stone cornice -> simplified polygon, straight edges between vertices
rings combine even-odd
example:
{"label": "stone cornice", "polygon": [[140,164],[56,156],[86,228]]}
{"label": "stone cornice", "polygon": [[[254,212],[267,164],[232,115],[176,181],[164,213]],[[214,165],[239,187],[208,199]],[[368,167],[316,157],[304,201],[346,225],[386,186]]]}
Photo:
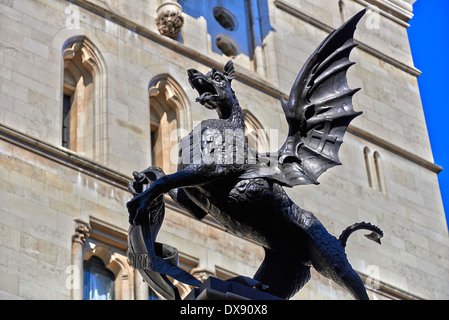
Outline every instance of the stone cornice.
{"label": "stone cornice", "polygon": [[348,126],[348,132],[371,143],[375,144],[382,148],[399,156],[431,171],[437,174],[441,172],[443,168],[418,156],[395,145],[374,135],[359,128],[352,126]]}
{"label": "stone cornice", "polygon": [[[223,68],[222,64],[209,56],[200,53],[177,41],[161,35],[146,28],[109,10],[94,4],[86,0],[66,0],[75,4],[91,12],[120,25],[144,37],[152,40],[190,58],[210,67]],[[236,78],[240,81],[253,87],[275,98],[286,95],[276,87],[264,79],[258,74],[250,70],[239,70],[236,74]],[[403,63],[363,43],[358,42],[359,44],[358,48],[392,65],[405,72],[417,77],[422,74],[419,70]],[[308,16],[296,8],[294,8],[282,1],[276,0],[275,6],[329,33],[333,31],[333,28],[312,17]]]}
{"label": "stone cornice", "polygon": [[[413,76],[418,77],[421,75],[421,71],[412,66],[410,66],[384,53],[362,42],[357,40],[358,45],[357,48],[399,69]],[[334,28],[311,16],[305,13],[299,9],[281,0],[275,0],[274,4],[277,8],[286,12],[296,17],[301,20],[306,22],[328,33],[332,32]],[[366,2],[363,0],[355,0],[358,2]],[[370,5],[365,3],[368,7]]]}
{"label": "stone cornice", "polygon": [[406,27],[409,27],[408,21],[413,18],[413,6],[410,4],[402,0],[354,0],[357,2],[365,6],[374,6],[379,9],[381,14],[390,19]]}
{"label": "stone cornice", "polygon": [[127,191],[127,183],[134,178],[122,174],[111,169],[105,166],[83,157],[72,151],[65,148],[54,146],[46,142],[37,139],[15,130],[0,123],[0,140],[3,140],[43,157],[55,162],[83,173],[101,181],[108,183],[116,187]]}
{"label": "stone cornice", "polygon": [[[185,45],[175,40],[152,31],[126,18],[86,0],[65,0],[117,24],[142,36],[183,55],[186,57],[199,62],[209,67],[223,68],[224,64]],[[236,72],[236,79],[257,89],[263,91],[267,94],[277,98],[283,94],[280,90],[257,74],[256,72],[247,69],[245,70],[240,70]]]}
{"label": "stone cornice", "polygon": [[[29,151],[65,166],[81,172],[101,181],[108,183],[117,188],[127,191],[128,182],[132,180],[133,178],[113,170],[103,165],[82,157],[74,152],[64,148],[57,147],[17,131],[0,123],[0,139],[16,145]],[[349,125],[348,132],[377,145],[399,156],[431,171],[438,174],[443,168],[414,154],[396,146],[365,131]]]}

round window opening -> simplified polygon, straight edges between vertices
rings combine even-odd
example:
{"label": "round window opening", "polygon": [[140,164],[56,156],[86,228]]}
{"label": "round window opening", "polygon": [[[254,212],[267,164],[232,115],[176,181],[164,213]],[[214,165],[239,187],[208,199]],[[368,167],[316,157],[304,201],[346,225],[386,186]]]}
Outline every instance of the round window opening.
{"label": "round window opening", "polygon": [[238,22],[234,15],[228,10],[222,7],[218,6],[213,9],[213,15],[217,22],[224,28],[230,31],[234,31],[238,29]]}
{"label": "round window opening", "polygon": [[235,40],[228,36],[223,34],[220,34],[216,36],[216,44],[218,48],[222,51],[222,53],[229,57],[233,58],[240,54],[240,48]]}

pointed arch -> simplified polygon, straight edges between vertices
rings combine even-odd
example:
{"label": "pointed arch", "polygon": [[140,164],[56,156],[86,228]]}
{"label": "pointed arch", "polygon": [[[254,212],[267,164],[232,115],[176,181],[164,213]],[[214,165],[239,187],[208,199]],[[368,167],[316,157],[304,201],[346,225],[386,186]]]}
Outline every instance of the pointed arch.
{"label": "pointed arch", "polygon": [[160,167],[167,173],[173,172],[177,171],[178,151],[176,145],[180,138],[191,130],[191,115],[187,97],[182,88],[177,81],[167,74],[162,74],[155,77],[150,81],[148,89],[149,95],[150,120],[151,138],[151,156],[153,165]]}
{"label": "pointed arch", "polygon": [[371,151],[366,145],[363,150],[365,165],[368,183],[370,188],[374,188],[373,183],[372,171],[371,158]]}
{"label": "pointed arch", "polygon": [[100,259],[104,265],[105,270],[109,271],[113,276],[113,298],[121,300],[128,300],[134,298],[133,285],[135,282],[135,275],[127,261],[127,257],[123,253],[116,250],[115,248],[93,240],[88,240],[83,259],[85,265],[92,257],[96,257]]}
{"label": "pointed arch", "polygon": [[378,190],[383,193],[386,193],[386,184],[384,179],[384,175],[382,158],[379,152],[375,151],[373,154],[375,170],[376,172],[376,176],[377,180]]}
{"label": "pointed arch", "polygon": [[269,150],[269,142],[268,135],[266,131],[258,120],[250,111],[246,110],[242,110],[244,118],[245,126],[245,134],[247,138],[248,143],[251,147],[259,152],[265,151],[268,152]]}
{"label": "pointed arch", "polygon": [[62,89],[63,95],[61,113],[61,145],[82,155],[100,162],[106,163],[106,129],[106,66],[101,54],[92,42],[84,36],[75,36],[67,40],[62,46],[63,74]]}
{"label": "pointed arch", "polygon": [[84,261],[83,266],[83,300],[115,300],[115,276],[112,271],[108,270],[105,266],[104,262],[96,256],[91,256],[88,260]]}
{"label": "pointed arch", "polygon": [[367,176],[368,183],[370,188],[378,191],[382,193],[386,194],[386,183],[384,175],[384,171],[383,167],[382,158],[380,154],[377,150],[371,151],[369,147],[365,146],[363,150],[365,164]]}

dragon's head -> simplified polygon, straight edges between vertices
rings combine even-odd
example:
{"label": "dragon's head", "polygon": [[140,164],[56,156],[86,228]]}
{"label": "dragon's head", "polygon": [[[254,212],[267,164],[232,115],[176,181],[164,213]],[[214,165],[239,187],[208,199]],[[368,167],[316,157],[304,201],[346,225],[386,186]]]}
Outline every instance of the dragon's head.
{"label": "dragon's head", "polygon": [[224,67],[223,71],[219,71],[214,68],[212,68],[206,75],[194,69],[189,69],[188,72],[189,82],[193,88],[197,90],[200,96],[195,100],[207,108],[216,110],[221,119],[228,119],[232,113],[232,109],[236,102],[236,98],[231,86],[231,82],[235,77],[235,70],[232,61],[229,61]]}

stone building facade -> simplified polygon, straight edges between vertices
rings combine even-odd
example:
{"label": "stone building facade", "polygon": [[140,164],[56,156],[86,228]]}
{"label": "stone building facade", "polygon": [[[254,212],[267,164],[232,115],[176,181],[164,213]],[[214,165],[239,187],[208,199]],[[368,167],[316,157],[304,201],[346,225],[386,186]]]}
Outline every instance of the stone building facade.
{"label": "stone building facade", "polygon": [[[172,173],[176,167],[171,161],[177,140],[202,120],[217,116],[194,101],[197,95],[187,82],[186,68],[206,71],[212,67],[220,68],[231,58],[238,71],[233,86],[245,114],[248,132],[258,139],[260,149],[273,149],[286,136],[286,124],[278,97],[289,93],[292,84],[303,63],[330,31],[364,7],[371,6],[372,10],[363,18],[356,33],[357,46],[350,58],[357,63],[348,73],[350,87],[363,89],[354,97],[355,109],[364,113],[352,122],[340,152],[343,165],[324,173],[318,186],[303,186],[286,190],[298,205],[315,213],[331,233],[338,236],[345,227],[357,221],[370,221],[383,229],[385,235],[381,246],[366,240],[361,234],[351,237],[346,250],[349,260],[365,282],[372,299],[449,299],[449,238],[437,178],[440,167],[434,164],[417,82],[420,72],[414,67],[407,36],[408,21],[413,17],[412,0],[234,0],[230,1],[98,0],[2,0],[0,4],[0,276],[0,298],[5,299],[76,299],[106,297],[117,299],[146,299],[154,297],[136,270],[131,268],[126,258],[128,219],[125,204],[131,197],[126,187],[134,172],[155,164]],[[263,250],[258,244],[226,233],[211,217],[197,222],[167,198],[167,214],[158,239],[175,247],[180,251],[180,265],[201,279],[212,275],[224,279],[237,275],[252,276],[263,258]],[[313,272],[312,279],[295,299],[351,299],[348,293]],[[95,291],[86,279],[97,276],[107,292]],[[179,285],[184,294],[190,290]]]}

